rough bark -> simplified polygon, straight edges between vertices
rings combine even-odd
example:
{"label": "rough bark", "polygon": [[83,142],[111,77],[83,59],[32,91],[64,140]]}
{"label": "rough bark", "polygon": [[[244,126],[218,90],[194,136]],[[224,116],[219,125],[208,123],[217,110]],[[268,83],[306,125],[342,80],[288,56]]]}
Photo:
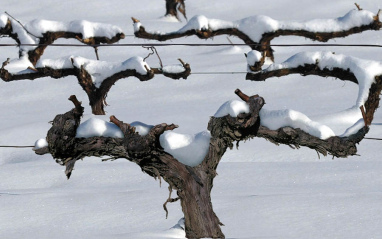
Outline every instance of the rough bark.
{"label": "rough bark", "polygon": [[[77,160],[90,156],[110,156],[114,158],[125,158],[139,165],[143,171],[155,178],[163,178],[170,186],[170,190],[176,190],[178,198],[174,199],[169,198],[167,202],[175,201],[179,199],[185,216],[185,230],[188,238],[202,238],[206,237],[219,238],[225,238],[220,228],[222,224],[214,212],[211,201],[211,192],[218,165],[227,148],[232,148],[234,141],[238,142],[255,137],[262,137],[276,144],[285,144],[295,148],[302,146],[308,147],[324,155],[330,154],[336,157],[345,157],[356,154],[357,150],[356,145],[362,140],[369,129],[367,125],[356,133],[348,137],[332,137],[326,140],[322,140],[299,129],[294,129],[290,127],[284,127],[277,130],[272,130],[260,125],[259,112],[264,104],[264,99],[257,95],[249,97],[237,89],[236,94],[249,105],[249,113],[241,113],[236,118],[229,115],[219,118],[211,117],[207,128],[211,133],[211,137],[209,150],[202,163],[195,167],[190,167],[179,162],[171,155],[164,151],[159,142],[160,135],[167,130],[172,130],[179,127],[173,124],[161,124],[154,126],[146,136],[141,136],[135,132],[135,128],[123,122],[112,116],[110,121],[117,125],[123,132],[124,138],[93,137],[89,138],[75,138],[75,133],[78,126],[83,112],[83,106],[71,95],[70,100],[75,104],[75,108],[65,114],[57,115],[53,121],[53,125],[47,134],[48,147],[36,150],[36,154],[43,154],[50,153],[57,162],[67,168],[65,172],[69,179]],[[376,77],[377,81],[370,90],[370,96],[366,104],[367,112],[373,113],[378,106],[382,82],[381,77]],[[364,120],[368,123],[373,117]]]}
{"label": "rough bark", "polygon": [[76,161],[88,156],[101,156],[106,155],[116,158],[125,158],[139,165],[143,171],[154,177],[160,177],[169,183],[171,189],[177,190],[177,194],[180,200],[185,219],[186,234],[188,238],[201,238],[206,237],[225,238],[220,227],[221,223],[213,210],[210,195],[213,185],[213,180],[217,174],[216,169],[227,147],[233,147],[233,140],[241,140],[256,132],[259,125],[258,112],[265,101],[260,97],[253,98],[251,108],[252,112],[236,118],[229,116],[221,118],[212,118],[208,127],[212,134],[209,152],[201,164],[193,168],[181,163],[168,153],[164,152],[159,143],[159,136],[166,130],[172,130],[178,126],[174,125],[160,124],[153,127],[148,135],[141,136],[135,132],[135,128],[111,116],[111,121],[121,128],[125,138],[120,139],[100,137],[84,138],[75,138],[75,133],[80,121],[83,109],[80,103],[73,96],[69,98],[75,103],[76,107],[67,113],[55,117],[53,125],[47,134],[48,148],[36,150],[36,154],[44,154],[48,152],[62,165],[66,166],[66,176],[70,177]]}
{"label": "rough bark", "polygon": [[358,84],[357,78],[355,76],[349,69],[344,69],[336,67],[329,69],[328,68],[320,69],[318,62],[315,64],[306,64],[293,68],[284,68],[276,70],[269,70],[271,71],[265,70],[251,73],[247,73],[246,78],[247,80],[258,81],[264,81],[269,78],[274,77],[280,77],[292,74],[299,74],[303,76],[311,75],[315,75],[323,77],[334,77],[340,79],[344,81],[350,81],[354,83]]}
{"label": "rough bark", "polygon": [[185,0],[166,0],[166,12],[165,16],[171,16],[175,17],[179,20],[178,14],[178,10],[187,20],[186,13],[185,4]]}
{"label": "rough bark", "polygon": [[[375,17],[373,22],[367,25],[357,26],[344,31],[322,32],[312,32],[304,30],[286,29],[278,30],[271,32],[267,32],[262,35],[260,40],[257,42],[253,40],[247,35],[236,28],[230,28],[214,30],[213,29],[191,30],[184,32],[173,32],[164,34],[147,32],[144,26],[141,25],[138,30],[134,33],[136,37],[153,40],[164,41],[194,35],[202,39],[212,38],[219,35],[232,35],[239,38],[253,50],[261,51],[264,57],[268,57],[273,60],[274,59],[273,50],[270,45],[273,39],[282,36],[301,36],[315,41],[326,42],[331,39],[343,37],[369,30],[380,30],[382,26],[378,14]],[[134,18],[134,22],[140,21]]]}
{"label": "rough bark", "polygon": [[106,100],[107,95],[112,86],[120,79],[133,76],[142,81],[146,81],[152,79],[155,74],[161,74],[172,79],[176,80],[181,78],[186,79],[191,73],[191,69],[189,64],[184,62],[180,59],[179,60],[184,68],[184,72],[174,73],[165,72],[160,68],[147,69],[147,74],[145,75],[140,74],[134,70],[126,70],[118,72],[104,80],[99,87],[95,86],[89,73],[85,70],[83,66],[79,68],[74,66],[71,68],[55,69],[48,67],[31,68],[27,71],[25,73],[13,74],[7,71],[5,68],[9,61],[4,62],[0,70],[0,77],[3,81],[8,82],[22,80],[33,80],[44,77],[61,78],[71,75],[76,76],[79,84],[86,93],[88,97],[90,105],[92,109],[92,113],[96,115],[104,115],[105,113],[104,107],[107,105]]}

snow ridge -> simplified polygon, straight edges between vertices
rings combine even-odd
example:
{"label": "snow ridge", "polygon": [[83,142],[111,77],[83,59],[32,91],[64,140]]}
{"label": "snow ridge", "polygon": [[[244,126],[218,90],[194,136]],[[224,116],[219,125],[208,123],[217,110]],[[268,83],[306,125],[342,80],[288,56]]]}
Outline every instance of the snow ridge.
{"label": "snow ridge", "polygon": [[[216,19],[210,19],[202,15],[197,15],[191,18],[186,25],[177,31],[168,33],[169,34],[185,33],[190,30],[204,31],[209,30],[215,31],[220,29],[235,28],[244,33],[255,42],[259,42],[263,34],[280,30],[300,30],[314,32],[334,32],[345,31],[355,27],[359,27],[363,25],[368,25],[374,22],[375,15],[372,12],[364,10],[351,10],[342,17],[331,19],[317,19],[306,21],[279,21],[267,16],[259,15],[252,16],[236,21],[227,21]],[[134,31],[138,32],[142,23],[138,22],[134,24]]]}
{"label": "snow ridge", "polygon": [[[335,135],[332,129],[327,126],[314,121],[304,114],[300,112],[291,109],[277,110],[270,110],[263,108],[259,111],[260,120],[260,124],[272,130],[276,130],[280,128],[285,127],[299,128],[305,132],[310,134],[321,139],[326,139]],[[241,113],[249,113],[249,107],[247,103],[243,101],[236,100],[232,100],[224,103],[218,110],[213,117],[223,117],[227,115],[234,117]]]}
{"label": "snow ridge", "polygon": [[81,57],[71,56],[57,59],[42,59],[37,62],[36,68],[43,67],[49,67],[53,69],[70,69],[74,66],[77,68],[81,68],[82,65],[86,71],[91,75],[93,82],[98,89],[104,80],[113,75],[119,72],[127,70],[136,70],[136,72],[142,75],[147,75],[147,70],[145,68],[150,69],[149,65],[144,61],[142,57],[135,56],[130,58],[123,62],[109,62],[105,61],[93,60]]}
{"label": "snow ridge", "polygon": [[292,56],[284,62],[280,64],[273,64],[263,71],[266,71],[264,72],[290,68],[295,68],[299,66],[303,66],[305,64],[317,64],[321,70],[326,68],[329,69],[336,68],[340,68],[345,70],[349,69],[353,73],[357,79],[359,87],[359,91],[355,106],[359,107],[364,104],[368,97],[370,87],[375,80],[375,76],[382,75],[382,62],[361,59],[354,57],[339,54],[335,54],[332,52],[302,52]]}
{"label": "snow ridge", "polygon": [[[45,20],[40,20],[36,19],[24,24],[24,28],[17,22],[6,15],[1,13],[0,18],[0,28],[5,27],[9,19],[12,25],[13,33],[17,34],[20,44],[39,44],[39,39],[35,37],[42,37],[44,33],[51,32],[61,32],[59,31],[78,33],[82,34],[84,39],[95,37],[101,37],[112,38],[118,34],[122,33],[122,29],[114,25],[109,24],[92,22],[83,20],[77,20],[68,22],[64,22]],[[24,56],[29,50],[34,50],[38,46],[21,46],[20,49]],[[27,33],[28,30],[31,34]]]}

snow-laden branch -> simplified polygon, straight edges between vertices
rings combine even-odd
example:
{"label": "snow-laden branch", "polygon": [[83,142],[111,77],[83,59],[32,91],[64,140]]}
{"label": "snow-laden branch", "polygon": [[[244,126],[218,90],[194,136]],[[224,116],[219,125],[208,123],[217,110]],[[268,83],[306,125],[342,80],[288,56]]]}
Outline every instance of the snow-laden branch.
{"label": "snow-laden branch", "polygon": [[227,21],[216,19],[210,19],[201,15],[195,16],[189,20],[187,24],[177,31],[166,33],[161,33],[158,31],[147,31],[139,20],[133,18],[135,36],[141,38],[162,41],[188,36],[195,35],[202,39],[207,39],[219,35],[234,35],[241,39],[253,49],[262,52],[264,57],[269,57],[273,60],[273,54],[269,43],[276,37],[289,35],[300,36],[314,40],[324,42],[334,38],[343,37],[368,30],[379,30],[382,25],[377,14],[364,10],[352,10],[341,17],[333,19],[315,19],[308,21],[279,21],[266,16],[258,15],[249,17],[235,21]]}
{"label": "snow-laden branch", "polygon": [[123,62],[114,63],[110,62],[92,60],[81,57],[72,56],[53,60],[49,59],[43,59],[37,62],[36,66],[31,65],[28,60],[24,58],[17,59],[17,60],[4,62],[0,70],[0,78],[7,82],[21,80],[32,80],[43,77],[60,78],[72,75],[77,77],[79,83],[88,96],[90,105],[91,105],[93,114],[105,114],[104,107],[106,105],[106,96],[110,89],[118,80],[132,76],[136,77],[142,81],[146,81],[152,79],[155,74],[161,74],[172,79],[187,78],[191,71],[189,64],[185,63],[180,59],[181,65],[171,65],[160,68],[150,68],[142,57],[133,57]]}
{"label": "snow-laden branch", "polygon": [[20,46],[19,56],[28,58],[31,64],[35,65],[43,54],[45,49],[56,40],[60,38],[71,38],[76,39],[81,42],[88,45],[111,44],[123,39],[125,36],[120,27],[109,24],[91,22],[82,20],[67,22],[63,22],[44,20],[34,20],[22,25],[17,21],[4,14],[0,14],[0,36],[8,36],[15,40]]}
{"label": "snow-laden branch", "polygon": [[302,52],[291,57],[281,64],[271,64],[268,68],[258,72],[248,73],[246,78],[249,80],[258,81],[263,81],[271,77],[279,77],[291,74],[312,75],[316,75],[326,77],[330,76],[338,78],[345,81],[350,81],[358,84],[359,88],[358,95],[354,106],[358,109],[360,107],[364,104],[366,111],[366,116],[367,124],[370,124],[373,118],[373,115],[379,104],[379,97],[378,93],[382,87],[380,82],[382,78],[382,62],[361,59],[334,53],[332,52]]}

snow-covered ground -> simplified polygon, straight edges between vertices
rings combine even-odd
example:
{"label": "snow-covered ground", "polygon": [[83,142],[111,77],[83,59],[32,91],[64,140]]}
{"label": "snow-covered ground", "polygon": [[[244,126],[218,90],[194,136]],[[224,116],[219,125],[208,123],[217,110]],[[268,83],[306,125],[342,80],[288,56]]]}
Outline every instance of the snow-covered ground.
{"label": "snow-covered ground", "polygon": [[[224,224],[223,231],[228,238],[382,238],[382,178],[381,141],[363,140],[359,146],[358,155],[347,159],[318,158],[316,152],[309,149],[292,150],[287,146],[276,146],[262,139],[253,139],[226,153],[219,167],[212,194],[212,200],[216,213]],[[167,186],[142,173],[139,167],[125,160],[106,162],[93,158],[78,162],[70,180],[66,180],[64,168],[55,163],[50,155],[38,156],[30,149],[0,148],[0,238],[182,238],[185,234],[176,225],[182,214],[179,203],[168,205],[170,217],[166,220],[162,205],[168,197]],[[337,134],[342,134],[352,123],[352,106],[356,105],[359,94],[355,84],[330,78],[294,75],[257,82],[245,81],[245,74],[195,74],[205,72],[245,72],[248,64],[243,54],[250,51],[250,47],[240,46],[200,47],[178,46],[156,47],[164,65],[178,64],[178,57],[190,64],[193,74],[186,80],[175,81],[160,75],[147,82],[141,82],[135,78],[120,79],[108,94],[106,112],[125,122],[139,121],[151,126],[160,123],[174,123],[180,126],[174,133],[193,135],[206,130],[209,117],[214,115],[225,101],[238,99],[233,90],[238,88],[248,95],[258,94],[265,98],[267,110],[293,110],[303,113],[312,120],[328,126]],[[86,107],[84,121],[92,117],[87,97],[73,76],[62,79],[43,78],[34,81],[0,82],[0,145],[33,145],[37,139],[44,138],[54,116],[67,111],[73,107],[68,97],[74,93]],[[130,17],[138,18],[147,29],[169,32],[181,29],[186,22],[176,22],[163,17],[165,1],[134,0],[87,1],[55,1],[41,0],[33,4],[28,0],[2,2],[0,8],[25,23],[38,19],[67,22],[83,20],[116,25],[128,36],[119,43],[157,43],[133,37],[133,24]],[[264,15],[280,21],[331,19],[343,16],[356,7],[352,1],[308,1],[272,0],[259,4],[249,0],[233,1],[210,1],[194,0],[185,2],[189,19],[195,15],[203,15],[211,19],[234,21],[254,15]],[[281,63],[298,52],[324,50],[369,60],[382,61],[381,48],[341,47],[297,47],[289,48],[275,47],[275,63]],[[149,51],[140,47],[99,47],[100,60],[118,63],[135,56],[146,57]],[[94,48],[52,47],[46,49],[42,59],[54,59],[73,56],[95,59]],[[329,41],[329,43],[382,44],[382,32],[368,31],[363,33]],[[194,36],[170,41],[174,43],[230,43],[225,36],[216,37],[212,40],[201,40]],[[368,137],[382,137],[382,111],[377,111]],[[18,49],[14,47],[0,47],[0,62],[18,57]],[[271,43],[312,43],[312,41],[299,37],[279,37]],[[378,0],[357,2],[366,10],[376,13],[382,5]],[[159,67],[157,56],[151,56],[146,62],[152,67]],[[0,43],[15,43],[9,38],[0,38]],[[57,43],[79,43],[75,40],[58,40]],[[233,43],[243,43],[238,38],[228,37]]]}

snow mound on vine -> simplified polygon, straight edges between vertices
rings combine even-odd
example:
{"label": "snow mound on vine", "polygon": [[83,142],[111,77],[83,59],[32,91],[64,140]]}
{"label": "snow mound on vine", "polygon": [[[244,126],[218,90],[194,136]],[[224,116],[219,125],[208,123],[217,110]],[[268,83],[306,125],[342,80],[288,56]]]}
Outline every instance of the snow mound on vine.
{"label": "snow mound on vine", "polygon": [[233,117],[237,117],[240,113],[249,113],[249,107],[247,103],[243,101],[235,100],[231,100],[226,102],[222,105],[220,107],[214,115],[214,117],[223,117],[227,115],[229,115]]}
{"label": "snow mound on vine", "polygon": [[122,132],[115,124],[96,118],[91,118],[85,121],[86,122],[81,123],[77,129],[76,136],[78,138],[82,138],[97,137],[95,136],[102,137],[124,138],[124,136]]}
{"label": "snow mound on vine", "polygon": [[170,73],[174,74],[181,73],[185,71],[185,67],[184,69],[183,65],[179,64],[175,64],[173,65],[169,65],[163,66],[162,71],[165,73]]}
{"label": "snow mound on vine", "polygon": [[148,134],[151,129],[151,128],[155,127],[152,125],[148,125],[142,122],[138,121],[135,121],[129,124],[134,127],[135,127],[135,133],[136,131],[139,135],[144,136]]}
{"label": "snow mound on vine", "polygon": [[311,120],[311,119],[304,114],[300,112],[293,110],[289,109],[281,110],[268,110],[263,108],[260,111],[261,126],[262,125],[272,130],[276,130],[283,127],[287,127],[298,128],[309,134],[322,139],[326,139],[330,137],[335,136],[335,132],[327,126]]}
{"label": "snow mound on vine", "polygon": [[46,139],[44,138],[37,140],[34,145],[33,149],[35,150],[43,148],[48,146],[48,143]]}
{"label": "snow mound on vine", "polygon": [[[299,128],[305,132],[317,137],[321,139],[326,139],[335,135],[332,129],[327,126],[311,120],[309,117],[302,113],[294,110],[289,109],[281,110],[268,110],[264,108],[260,110],[260,124],[272,130],[276,130],[280,128],[285,127]],[[233,117],[237,117],[241,113],[249,113],[249,107],[247,103],[243,101],[236,100],[232,100],[224,103],[218,110],[213,117],[223,117],[229,115]]]}
{"label": "snow mound on vine", "polygon": [[160,137],[160,143],[166,152],[170,154],[180,162],[184,164],[192,167],[196,166],[202,162],[208,152],[211,135],[209,131],[206,130],[201,132],[194,135],[176,133],[172,131],[167,131],[163,133]]}

